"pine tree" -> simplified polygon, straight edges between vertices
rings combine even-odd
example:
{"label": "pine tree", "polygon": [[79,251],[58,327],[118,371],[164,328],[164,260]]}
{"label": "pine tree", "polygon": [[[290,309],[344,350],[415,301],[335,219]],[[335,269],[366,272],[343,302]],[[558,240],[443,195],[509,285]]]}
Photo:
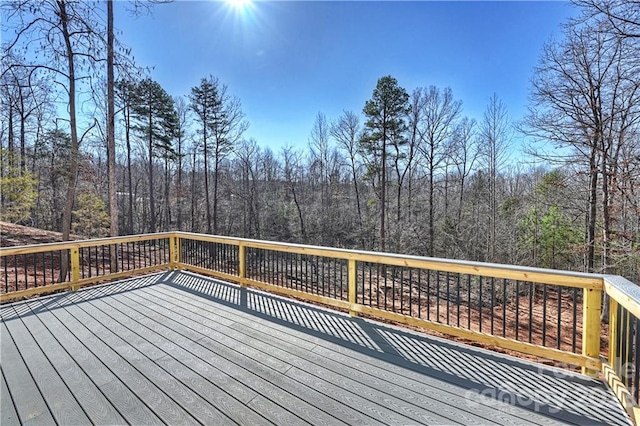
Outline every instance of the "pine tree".
{"label": "pine tree", "polygon": [[154,157],[163,158],[173,152],[172,143],[177,134],[178,120],[174,105],[173,98],[156,82],[148,78],[139,83],[134,90],[132,113],[136,123],[134,127],[147,142],[149,175],[149,206],[150,210],[149,225],[149,232],[155,233],[157,221],[155,207],[154,179],[153,175],[154,163]]}
{"label": "pine tree", "polygon": [[[202,129],[202,145],[204,160],[205,195],[206,207],[207,233],[218,234],[218,213],[219,171],[221,162],[230,151],[234,144],[237,143],[248,126],[248,122],[244,120],[244,115],[242,111],[240,101],[228,94],[228,87],[220,82],[217,78],[210,76],[201,80],[200,86],[193,87],[190,96],[190,106],[199,118]],[[209,190],[210,183],[209,178],[209,161],[213,160],[213,203]]]}
{"label": "pine tree", "polygon": [[[363,111],[367,119],[365,123],[365,131],[361,143],[362,150],[368,163],[369,174],[375,178],[373,182],[377,179],[380,202],[380,239],[379,247],[383,252],[386,247],[386,205],[388,178],[387,173],[387,165],[390,156],[401,151],[399,147],[407,143],[405,135],[406,128],[405,117],[410,110],[408,94],[404,88],[398,86],[397,80],[389,75],[379,79],[371,99],[366,102]],[[398,148],[392,151],[391,147]]]}

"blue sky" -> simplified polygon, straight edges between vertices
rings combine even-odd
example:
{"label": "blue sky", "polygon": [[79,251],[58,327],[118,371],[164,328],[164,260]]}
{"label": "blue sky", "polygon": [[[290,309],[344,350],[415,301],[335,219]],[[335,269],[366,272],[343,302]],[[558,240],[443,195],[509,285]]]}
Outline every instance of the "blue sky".
{"label": "blue sky", "polygon": [[154,6],[152,14],[135,18],[125,12],[126,2],[116,2],[116,27],[121,30],[120,39],[131,48],[138,64],[154,67],[151,75],[172,95],[186,95],[202,78],[212,74],[228,85],[230,92],[240,98],[250,127],[245,136],[254,137],[261,145],[276,148],[286,145],[301,146],[306,145],[316,114],[320,111],[335,119],[345,108],[360,113],[365,102],[370,98],[378,78],[391,74],[409,93],[418,86],[451,87],[456,98],[463,100],[464,114],[480,119],[490,96],[495,92],[505,103],[513,119],[519,119],[525,111],[532,69],[536,64],[543,44],[551,37],[561,38],[561,24],[575,12],[566,2],[425,2],[419,1],[329,2],[292,1],[256,2],[241,12],[224,3],[213,1],[176,1]]}

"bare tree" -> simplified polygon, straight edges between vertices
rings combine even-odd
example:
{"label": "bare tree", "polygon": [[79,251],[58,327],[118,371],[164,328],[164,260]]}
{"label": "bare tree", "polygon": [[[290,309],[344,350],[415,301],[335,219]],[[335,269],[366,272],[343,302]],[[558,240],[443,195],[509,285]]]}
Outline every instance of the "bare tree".
{"label": "bare tree", "polygon": [[361,203],[360,187],[359,182],[361,178],[359,170],[361,167],[361,161],[359,153],[359,141],[361,137],[361,128],[358,116],[353,111],[345,111],[337,120],[332,123],[330,131],[331,135],[337,142],[339,147],[346,155],[351,174],[351,178],[355,193],[355,205],[358,219],[359,229],[359,233],[362,249],[366,249],[364,234],[363,217]]}
{"label": "bare tree", "polygon": [[423,98],[421,103],[422,111],[421,118],[418,125],[418,132],[420,136],[419,148],[426,162],[428,181],[428,197],[429,211],[428,215],[429,225],[429,233],[428,256],[435,256],[435,181],[437,172],[449,154],[450,148],[450,139],[455,127],[455,122],[461,113],[462,102],[454,99],[452,89],[446,88],[442,91],[433,85],[421,92]]}
{"label": "bare tree", "polygon": [[640,2],[636,0],[572,0],[575,5],[582,9],[583,15],[575,20],[578,22],[603,18],[607,20],[609,24],[609,31],[615,35],[625,38],[640,38]]}
{"label": "bare tree", "polygon": [[511,142],[511,126],[506,107],[494,92],[490,100],[480,125],[480,130],[479,135],[481,143],[480,154],[489,178],[489,208],[490,214],[488,254],[488,259],[494,263],[497,259],[496,255],[497,241],[497,234],[498,190],[498,175],[499,171],[504,164],[508,155]]}

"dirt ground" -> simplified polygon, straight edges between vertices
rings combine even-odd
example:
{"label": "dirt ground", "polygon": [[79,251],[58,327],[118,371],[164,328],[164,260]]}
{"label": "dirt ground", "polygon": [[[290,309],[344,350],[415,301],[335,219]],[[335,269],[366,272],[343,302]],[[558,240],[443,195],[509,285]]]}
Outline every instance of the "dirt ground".
{"label": "dirt ground", "polygon": [[[26,245],[50,243],[62,241],[62,234],[58,232],[48,231],[0,221],[0,247],[8,247]],[[84,239],[83,237],[76,235],[72,235],[70,239],[75,240]]]}

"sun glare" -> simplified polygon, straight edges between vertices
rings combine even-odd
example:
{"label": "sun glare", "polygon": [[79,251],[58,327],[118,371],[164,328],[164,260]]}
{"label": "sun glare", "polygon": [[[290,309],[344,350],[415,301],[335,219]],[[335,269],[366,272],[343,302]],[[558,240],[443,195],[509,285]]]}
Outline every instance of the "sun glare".
{"label": "sun glare", "polygon": [[240,10],[251,4],[251,0],[225,0],[225,2],[236,9]]}

